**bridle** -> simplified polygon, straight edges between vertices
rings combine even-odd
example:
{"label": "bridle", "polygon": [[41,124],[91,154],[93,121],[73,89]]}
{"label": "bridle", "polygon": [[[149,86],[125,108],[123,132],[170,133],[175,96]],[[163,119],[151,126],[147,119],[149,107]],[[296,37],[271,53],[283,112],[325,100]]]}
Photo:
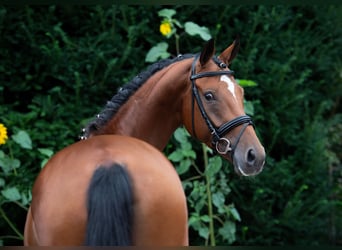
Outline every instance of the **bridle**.
{"label": "bridle", "polygon": [[[204,108],[203,104],[199,95],[199,92],[195,82],[196,79],[221,75],[230,75],[234,74],[234,71],[230,70],[213,71],[209,72],[196,73],[196,63],[200,55],[201,54],[197,54],[194,59],[191,69],[191,74],[190,79],[192,83],[192,126],[193,136],[196,137],[194,118],[194,99],[196,99],[200,112],[212,135],[212,144],[215,150],[220,154],[224,155],[230,152],[232,160],[236,148],[242,135],[247,127],[254,124],[250,116],[246,115],[239,116],[230,121],[223,124],[218,128],[212,123]],[[235,128],[240,125],[244,125],[243,126],[238,135],[234,145],[233,146],[230,141],[222,136],[228,133]],[[212,58],[215,63],[222,69],[227,68],[227,64],[221,62],[216,56]]]}

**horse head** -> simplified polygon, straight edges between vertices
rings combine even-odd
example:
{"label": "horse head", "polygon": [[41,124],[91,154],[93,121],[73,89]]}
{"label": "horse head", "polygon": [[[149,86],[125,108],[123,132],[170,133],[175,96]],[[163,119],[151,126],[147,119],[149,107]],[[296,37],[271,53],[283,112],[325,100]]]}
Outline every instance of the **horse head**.
{"label": "horse head", "polygon": [[226,159],[233,163],[236,173],[245,176],[250,176],[258,174],[262,171],[265,160],[265,151],[258,138],[255,132],[253,123],[251,117],[247,116],[244,111],[244,91],[242,87],[237,84],[232,71],[228,67],[237,54],[239,47],[239,40],[237,39],[216,58],[215,51],[214,41],[210,40],[204,47],[201,53],[196,56],[191,67],[191,71],[190,82],[192,89],[189,94],[192,97],[186,96],[183,102],[183,122],[190,134],[206,144]]}

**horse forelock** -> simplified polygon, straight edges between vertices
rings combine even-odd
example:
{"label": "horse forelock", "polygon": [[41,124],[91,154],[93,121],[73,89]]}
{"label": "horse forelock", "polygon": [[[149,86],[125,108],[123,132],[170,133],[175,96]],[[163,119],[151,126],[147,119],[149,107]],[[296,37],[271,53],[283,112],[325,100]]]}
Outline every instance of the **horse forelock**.
{"label": "horse forelock", "polygon": [[147,82],[149,78],[153,76],[157,72],[165,68],[174,63],[190,58],[194,56],[193,54],[184,54],[171,59],[163,59],[149,66],[146,70],[141,72],[137,75],[129,82],[119,88],[118,92],[108,101],[101,112],[97,114],[95,118],[87,124],[83,130],[83,136],[81,136],[81,139],[86,139],[91,135],[101,130],[115,115],[119,110],[137,90]]}

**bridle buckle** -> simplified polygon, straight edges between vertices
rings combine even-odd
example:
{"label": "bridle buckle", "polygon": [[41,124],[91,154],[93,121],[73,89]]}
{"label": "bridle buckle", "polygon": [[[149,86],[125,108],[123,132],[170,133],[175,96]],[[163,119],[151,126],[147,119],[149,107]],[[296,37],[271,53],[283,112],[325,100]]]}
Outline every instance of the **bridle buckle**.
{"label": "bridle buckle", "polygon": [[220,154],[224,155],[227,154],[227,153],[232,151],[231,143],[229,139],[224,138],[220,138],[216,143],[215,145],[216,151]]}

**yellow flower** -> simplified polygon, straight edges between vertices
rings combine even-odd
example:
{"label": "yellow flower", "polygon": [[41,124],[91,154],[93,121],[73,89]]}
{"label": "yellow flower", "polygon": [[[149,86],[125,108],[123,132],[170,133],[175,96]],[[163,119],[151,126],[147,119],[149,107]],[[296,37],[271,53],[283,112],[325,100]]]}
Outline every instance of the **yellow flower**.
{"label": "yellow flower", "polygon": [[172,29],[171,23],[167,21],[164,21],[160,26],[160,31],[163,36],[167,36],[171,33]]}
{"label": "yellow flower", "polygon": [[7,133],[7,129],[1,122],[0,125],[0,145],[3,144],[5,144],[7,139],[8,139]]}

